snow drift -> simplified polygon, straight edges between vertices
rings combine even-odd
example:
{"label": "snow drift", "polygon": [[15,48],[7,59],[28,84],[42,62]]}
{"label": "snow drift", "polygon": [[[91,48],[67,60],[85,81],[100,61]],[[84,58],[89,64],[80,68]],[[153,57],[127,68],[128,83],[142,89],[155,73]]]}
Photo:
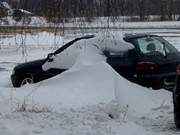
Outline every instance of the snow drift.
{"label": "snow drift", "polygon": [[[119,108],[127,108],[127,114],[133,115],[137,115],[141,116],[150,114],[154,108],[158,108],[160,105],[168,103],[167,99],[170,99],[169,92],[161,91],[154,91],[140,86],[129,81],[125,79],[117,73],[104,61],[106,59],[100,54],[92,54],[97,51],[87,51],[91,54],[86,53],[82,53],[78,58],[76,62],[73,67],[59,75],[52,78],[36,84],[32,85],[28,85],[14,91],[13,96],[16,104],[23,103],[25,100],[28,105],[37,104],[43,106],[50,107],[57,111],[63,108],[80,108],[86,106],[96,105],[102,103],[107,104],[112,101],[117,101],[119,105]],[[162,92],[166,94],[162,97]]]}

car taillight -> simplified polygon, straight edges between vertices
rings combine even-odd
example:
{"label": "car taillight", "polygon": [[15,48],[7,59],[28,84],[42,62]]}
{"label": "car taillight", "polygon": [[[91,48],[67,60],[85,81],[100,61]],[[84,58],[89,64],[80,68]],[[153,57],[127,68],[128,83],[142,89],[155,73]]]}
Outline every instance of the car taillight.
{"label": "car taillight", "polygon": [[180,63],[177,67],[177,74],[180,74]]}
{"label": "car taillight", "polygon": [[136,65],[136,70],[139,71],[157,71],[159,68],[160,67],[156,64],[152,62],[141,62]]}

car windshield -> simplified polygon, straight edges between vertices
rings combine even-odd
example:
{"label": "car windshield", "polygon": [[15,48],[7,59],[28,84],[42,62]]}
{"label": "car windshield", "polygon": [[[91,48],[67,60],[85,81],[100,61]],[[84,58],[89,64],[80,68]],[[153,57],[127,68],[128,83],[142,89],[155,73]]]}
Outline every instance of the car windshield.
{"label": "car windshield", "polygon": [[96,37],[93,35],[87,35],[79,38],[77,38],[67,43],[54,52],[53,55],[56,55],[62,52],[67,49],[67,48],[71,46],[78,41],[80,41],[84,39],[88,39]]}
{"label": "car windshield", "polygon": [[167,54],[177,53],[178,52],[176,48],[174,47],[168,42],[162,38],[160,37],[152,36],[150,37],[146,37],[138,38],[137,41],[138,46],[142,54],[147,55],[163,55],[165,56]]}

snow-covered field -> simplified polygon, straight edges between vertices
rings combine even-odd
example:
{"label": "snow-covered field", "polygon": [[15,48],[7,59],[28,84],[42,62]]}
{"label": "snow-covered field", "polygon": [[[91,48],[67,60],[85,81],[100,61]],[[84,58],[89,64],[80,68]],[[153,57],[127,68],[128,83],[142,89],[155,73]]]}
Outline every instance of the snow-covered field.
{"label": "snow-covered field", "polygon": [[[6,38],[1,38],[0,61],[0,113],[0,134],[5,135],[37,135],[35,134],[49,135],[117,135],[121,134],[126,135],[178,135],[180,132],[176,130],[173,119],[173,113],[172,94],[164,90],[154,91],[150,89],[139,86],[128,81],[119,75],[106,63],[101,59],[94,59],[88,63],[87,63],[86,59],[91,59],[92,55],[82,54],[80,59],[79,57],[74,66],[69,70],[53,78],[33,85],[28,85],[18,89],[13,88],[10,82],[10,76],[13,66],[24,61],[23,48],[21,45],[18,50],[16,46],[17,45],[21,44],[23,37],[18,37],[21,35],[17,35],[17,39],[13,36]],[[28,61],[40,58],[44,58],[48,53],[53,51],[54,47],[59,46],[73,38],[72,34],[61,37],[55,40],[53,35],[45,32],[34,35],[26,35],[25,46],[26,44],[26,60]],[[162,31],[154,30],[155,32],[164,36],[180,50],[179,31],[163,30]],[[114,33],[124,34],[126,31],[120,32],[114,31]],[[53,46],[53,43],[57,43],[57,46]],[[153,31],[147,30],[145,32]],[[141,30],[137,32],[143,32]],[[99,58],[100,56],[95,56]]]}
{"label": "snow-covered field", "polygon": [[137,22],[128,22],[128,20],[122,17],[119,17],[119,19],[115,20],[112,19],[107,17],[95,17],[89,22],[87,22],[87,18],[82,18],[84,17],[78,18],[65,18],[63,22],[57,23],[48,22],[45,18],[38,16],[29,17],[28,19],[26,18],[22,19],[21,21],[17,22],[10,16],[6,16],[8,17],[1,18],[0,21],[1,26],[25,26],[44,27],[54,27],[54,26],[58,27],[71,28],[69,27],[78,28],[120,28],[128,28],[132,29],[137,28],[145,29],[143,28],[155,29],[159,28],[162,29],[166,29],[164,28],[171,29],[175,29],[180,28],[180,24],[179,21],[167,21],[161,22],[163,21]]}

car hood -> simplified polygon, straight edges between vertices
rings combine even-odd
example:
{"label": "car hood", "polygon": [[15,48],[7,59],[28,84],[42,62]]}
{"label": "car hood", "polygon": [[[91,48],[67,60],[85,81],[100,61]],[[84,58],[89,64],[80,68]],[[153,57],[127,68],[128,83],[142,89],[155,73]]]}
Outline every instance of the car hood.
{"label": "car hood", "polygon": [[18,65],[14,68],[14,71],[21,72],[26,71],[29,70],[27,71],[32,70],[42,70],[42,65],[44,64],[45,60],[46,59],[39,59],[41,60],[29,61],[31,62],[22,63]]}

